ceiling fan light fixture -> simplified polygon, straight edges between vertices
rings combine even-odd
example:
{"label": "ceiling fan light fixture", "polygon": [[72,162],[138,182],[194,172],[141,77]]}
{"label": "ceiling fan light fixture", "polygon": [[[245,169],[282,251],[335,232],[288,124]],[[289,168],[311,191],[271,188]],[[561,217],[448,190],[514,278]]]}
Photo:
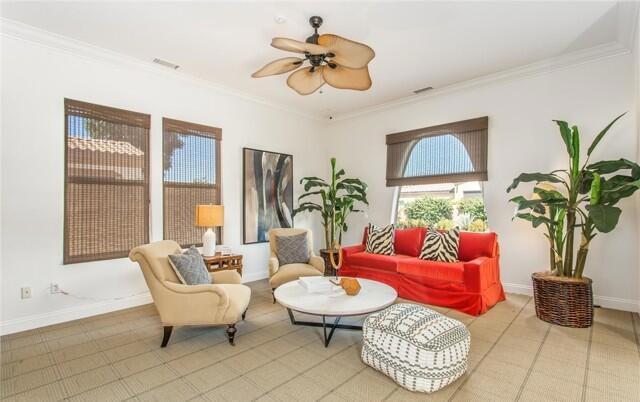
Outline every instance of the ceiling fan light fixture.
{"label": "ceiling fan light fixture", "polygon": [[[368,63],[376,56],[372,48],[364,44],[331,34],[318,35],[318,28],[323,24],[323,19],[318,16],[313,16],[308,20],[315,32],[303,42],[293,39],[278,37],[272,39],[271,46],[278,49],[303,54],[305,59],[292,57],[279,59],[267,64],[251,76],[257,78],[285,73],[294,70],[287,79],[287,85],[302,95],[308,95],[319,89],[325,82],[338,89],[366,90],[370,88],[372,84],[368,69]],[[303,66],[307,60],[311,66],[296,70],[297,68]]]}

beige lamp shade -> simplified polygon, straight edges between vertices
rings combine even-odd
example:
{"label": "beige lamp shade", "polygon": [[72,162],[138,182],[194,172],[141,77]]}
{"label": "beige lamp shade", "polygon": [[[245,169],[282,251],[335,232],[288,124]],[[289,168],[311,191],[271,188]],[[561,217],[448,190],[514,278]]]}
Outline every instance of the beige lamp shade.
{"label": "beige lamp shade", "polygon": [[221,205],[197,205],[196,208],[195,221],[195,225],[201,227],[216,227],[223,226],[224,222],[224,207]]}

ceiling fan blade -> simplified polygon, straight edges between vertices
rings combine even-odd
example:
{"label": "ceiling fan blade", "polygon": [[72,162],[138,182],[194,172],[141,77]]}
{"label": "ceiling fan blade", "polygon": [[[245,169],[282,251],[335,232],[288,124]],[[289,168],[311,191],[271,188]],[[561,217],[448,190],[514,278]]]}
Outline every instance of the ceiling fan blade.
{"label": "ceiling fan blade", "polygon": [[283,38],[272,38],[271,46],[282,50],[300,53],[304,53],[307,52],[314,55],[323,54],[328,53],[328,50],[322,46],[310,43],[298,41],[293,39]]}
{"label": "ceiling fan blade", "polygon": [[323,34],[318,39],[318,44],[323,47],[335,55],[332,59],[332,61],[345,67],[355,69],[363,68],[375,57],[375,53],[373,49],[367,45],[331,34]]}
{"label": "ceiling fan blade", "polygon": [[293,70],[301,66],[304,59],[295,57],[288,57],[279,59],[267,64],[260,69],[251,75],[254,78],[258,78],[273,75],[282,74]]}
{"label": "ceiling fan blade", "polygon": [[362,91],[371,88],[372,82],[368,71],[368,67],[357,69],[353,69],[338,65],[335,68],[325,67],[322,72],[324,80],[333,87],[341,89],[349,89]]}
{"label": "ceiling fan blade", "polygon": [[314,92],[322,86],[325,82],[323,78],[323,72],[326,68],[324,66],[316,67],[313,72],[311,67],[301,69],[292,73],[287,80],[287,85],[301,95],[308,95]]}

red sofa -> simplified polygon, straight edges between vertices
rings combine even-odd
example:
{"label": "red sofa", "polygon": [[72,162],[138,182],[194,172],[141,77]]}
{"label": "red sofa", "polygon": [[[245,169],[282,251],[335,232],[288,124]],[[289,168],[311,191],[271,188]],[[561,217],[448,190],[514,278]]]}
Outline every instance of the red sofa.
{"label": "red sofa", "polygon": [[459,244],[459,262],[449,263],[422,260],[418,258],[427,229],[422,227],[409,229],[396,229],[394,243],[396,255],[390,256],[365,253],[366,228],[362,244],[343,248],[343,264],[339,275],[377,280],[392,286],[402,298],[439,306],[449,307],[471,315],[480,315],[497,303],[505,299],[504,293],[500,279],[499,262],[499,248],[496,233],[461,232]]}

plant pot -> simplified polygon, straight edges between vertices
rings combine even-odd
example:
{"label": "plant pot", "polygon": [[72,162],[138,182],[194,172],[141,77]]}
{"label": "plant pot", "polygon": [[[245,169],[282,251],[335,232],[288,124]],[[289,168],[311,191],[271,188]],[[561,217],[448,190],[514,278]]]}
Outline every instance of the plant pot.
{"label": "plant pot", "polygon": [[[332,266],[330,259],[330,250],[328,249],[320,249],[320,254],[324,261],[325,265],[324,277],[325,276],[337,276],[337,272]],[[337,255],[334,255],[334,260],[337,260]]]}
{"label": "plant pot", "polygon": [[593,322],[593,304],[592,279],[584,277],[580,279],[554,276],[549,272],[540,272],[532,274],[535,307],[537,317],[546,322],[567,327],[582,328],[592,327]]}

